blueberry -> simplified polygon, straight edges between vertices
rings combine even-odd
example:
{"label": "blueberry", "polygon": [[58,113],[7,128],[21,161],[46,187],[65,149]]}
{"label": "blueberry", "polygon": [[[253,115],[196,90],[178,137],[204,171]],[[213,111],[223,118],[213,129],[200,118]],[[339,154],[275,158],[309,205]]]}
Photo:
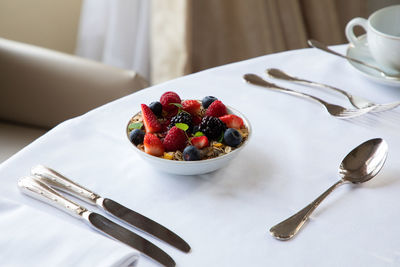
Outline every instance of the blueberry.
{"label": "blueberry", "polygon": [[217,101],[217,98],[213,96],[207,96],[203,98],[202,101],[202,105],[204,108],[208,108],[210,104],[214,102],[216,99]]}
{"label": "blueberry", "polygon": [[189,161],[200,160],[201,158],[200,151],[194,146],[188,146],[184,149],[183,153],[183,157],[185,161]]}
{"label": "blueberry", "polygon": [[242,136],[241,135],[236,129],[232,128],[229,128],[225,131],[224,136],[224,143],[229,146],[235,147],[239,145],[240,144],[242,140]]}
{"label": "blueberry", "polygon": [[153,102],[149,104],[149,107],[156,116],[161,116],[162,112],[162,104],[160,102],[156,101],[157,102]]}
{"label": "blueberry", "polygon": [[133,129],[135,130],[131,131],[129,136],[130,140],[133,144],[138,145],[142,143],[144,139],[145,133],[144,131],[137,129]]}

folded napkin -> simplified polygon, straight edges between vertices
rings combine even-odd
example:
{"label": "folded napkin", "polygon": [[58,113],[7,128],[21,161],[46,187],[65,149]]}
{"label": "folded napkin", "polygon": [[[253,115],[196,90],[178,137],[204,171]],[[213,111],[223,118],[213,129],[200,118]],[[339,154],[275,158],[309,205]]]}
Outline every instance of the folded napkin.
{"label": "folded napkin", "polygon": [[0,197],[0,246],[2,249],[0,253],[0,258],[2,266],[54,266],[71,266],[78,267],[97,266],[95,267],[126,266],[136,266],[139,254],[131,248],[123,244],[106,237],[88,228],[82,228],[36,209]]}

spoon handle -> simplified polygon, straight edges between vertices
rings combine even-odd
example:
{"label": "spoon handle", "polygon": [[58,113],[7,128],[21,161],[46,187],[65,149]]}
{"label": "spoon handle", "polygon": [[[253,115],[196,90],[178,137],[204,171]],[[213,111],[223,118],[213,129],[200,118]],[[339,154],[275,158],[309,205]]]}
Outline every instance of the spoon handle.
{"label": "spoon handle", "polygon": [[325,45],[315,40],[310,39],[309,41],[308,39],[308,44],[313,47],[324,51],[343,58],[347,59],[362,65],[366,66],[375,70],[382,74],[383,76],[387,76],[382,70],[372,65],[354,58],[343,55],[333,50],[332,50]]}
{"label": "spoon handle", "polygon": [[269,230],[272,235],[276,238],[280,240],[287,240],[291,238],[299,231],[311,214],[318,206],[332,191],[345,182],[344,180],[340,180],[329,188],[317,198],[307,206],[292,216],[285,220],[274,226]]}

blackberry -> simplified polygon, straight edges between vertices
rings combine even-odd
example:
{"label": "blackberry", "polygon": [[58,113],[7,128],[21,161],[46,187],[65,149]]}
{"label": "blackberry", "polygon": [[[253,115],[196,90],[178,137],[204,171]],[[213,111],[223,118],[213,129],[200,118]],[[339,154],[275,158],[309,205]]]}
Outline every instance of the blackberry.
{"label": "blackberry", "polygon": [[188,132],[191,133],[193,128],[192,120],[192,116],[189,113],[185,112],[181,112],[172,118],[170,124],[168,128],[170,129],[171,128],[177,123],[184,123],[188,125],[189,127]]}
{"label": "blackberry", "polygon": [[205,116],[199,126],[199,130],[211,140],[217,140],[226,129],[226,126],[219,118],[210,116]]}

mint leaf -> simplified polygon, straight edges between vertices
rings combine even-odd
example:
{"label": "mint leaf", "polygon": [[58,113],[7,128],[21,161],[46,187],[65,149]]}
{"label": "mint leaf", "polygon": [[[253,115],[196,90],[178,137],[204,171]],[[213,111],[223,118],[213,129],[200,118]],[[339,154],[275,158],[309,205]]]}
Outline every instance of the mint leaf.
{"label": "mint leaf", "polygon": [[169,103],[169,105],[173,105],[179,108],[182,108],[182,105],[179,103]]}
{"label": "mint leaf", "polygon": [[186,131],[189,127],[187,124],[183,123],[176,123],[175,126],[180,129],[184,131]]}
{"label": "mint leaf", "polygon": [[221,135],[218,140],[219,143],[222,143],[224,136],[224,132],[222,132]]}
{"label": "mint leaf", "polygon": [[130,131],[134,129],[141,129],[143,127],[143,123],[137,122],[139,123],[130,123],[128,126],[128,128]]}
{"label": "mint leaf", "polygon": [[199,131],[195,133],[194,136],[195,137],[205,136],[204,135],[202,132]]}

